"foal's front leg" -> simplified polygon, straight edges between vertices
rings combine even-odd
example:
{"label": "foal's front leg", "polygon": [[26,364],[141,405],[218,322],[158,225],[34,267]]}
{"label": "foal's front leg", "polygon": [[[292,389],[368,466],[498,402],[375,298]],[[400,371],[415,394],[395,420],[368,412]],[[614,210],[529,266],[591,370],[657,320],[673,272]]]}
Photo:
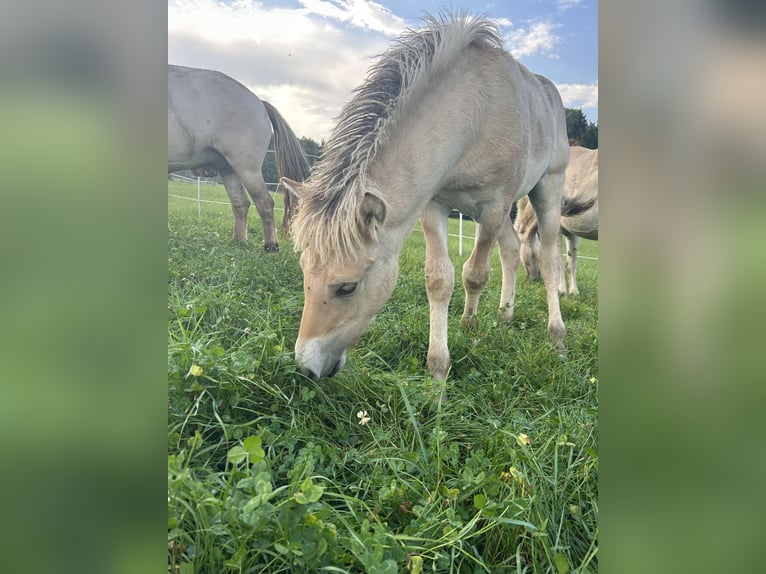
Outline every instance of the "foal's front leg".
{"label": "foal's front leg", "polygon": [[448,235],[448,211],[444,206],[430,202],[421,215],[421,220],[424,230],[426,246],[425,276],[430,309],[430,328],[427,367],[432,376],[438,380],[445,380],[450,366],[450,357],[448,349],[448,308],[454,286],[454,267],[449,257],[447,241]]}

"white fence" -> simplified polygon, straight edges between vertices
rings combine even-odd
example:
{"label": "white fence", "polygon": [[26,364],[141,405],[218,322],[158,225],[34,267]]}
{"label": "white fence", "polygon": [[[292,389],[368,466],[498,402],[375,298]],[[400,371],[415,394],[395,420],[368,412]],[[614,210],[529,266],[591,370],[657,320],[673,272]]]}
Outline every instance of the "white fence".
{"label": "white fence", "polygon": [[[201,216],[201,203],[207,203],[225,205],[231,205],[228,201],[226,202],[201,199],[201,185],[218,185],[214,179],[210,179],[198,177],[196,179],[183,176],[174,173],[169,175],[170,178],[188,182],[197,182],[197,197],[195,198],[169,193],[168,196],[185,200],[197,201],[198,218]],[[451,213],[458,213],[459,227],[458,235],[452,234],[447,234],[451,237],[458,239],[458,252],[461,257],[463,254],[463,244],[464,240],[469,240],[473,243],[475,236],[467,236],[463,234],[463,214],[456,210]],[[578,259],[592,260],[597,261],[599,258],[578,255]],[[279,184],[276,183],[266,183],[267,187],[272,188],[274,192]],[[282,211],[281,208],[275,207],[275,210]],[[418,223],[416,229],[422,230]]]}
{"label": "white fence", "polygon": [[[189,182],[197,182],[197,198],[193,198],[170,193],[168,195],[175,198],[187,200],[196,201],[197,205],[198,217],[201,216],[201,203],[207,203],[229,205],[229,202],[225,202],[201,199],[201,185],[217,185],[214,179],[206,179],[199,177],[195,178],[190,178],[176,174],[170,174],[171,178]],[[463,214],[455,210],[452,211],[459,214],[459,235],[449,234],[449,237],[459,238],[459,255],[463,255],[463,241],[466,240],[474,241],[474,236],[463,236]],[[275,191],[278,184],[266,182],[267,187],[273,187]],[[273,208],[278,211],[283,211],[278,207]]]}

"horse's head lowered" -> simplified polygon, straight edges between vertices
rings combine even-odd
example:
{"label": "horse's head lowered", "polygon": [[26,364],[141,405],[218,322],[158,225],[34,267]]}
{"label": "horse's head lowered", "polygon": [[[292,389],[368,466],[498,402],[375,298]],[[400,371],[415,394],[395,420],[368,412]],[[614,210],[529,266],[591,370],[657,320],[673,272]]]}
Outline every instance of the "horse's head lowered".
{"label": "horse's head lowered", "polygon": [[[385,242],[381,243],[379,232],[386,218],[386,204],[375,194],[365,193],[356,207],[356,214],[351,220],[352,229],[341,230],[344,236],[335,241],[327,241],[322,234],[329,227],[336,231],[343,229],[330,225],[322,225],[322,229],[312,229],[309,241],[305,242],[300,260],[304,278],[304,307],[295,348],[295,359],[304,375],[314,378],[334,375],[345,365],[347,350],[356,343],[375,314],[381,309],[392,293],[398,274],[398,252],[385,248]],[[305,197],[308,185],[282,180],[297,196]],[[310,208],[302,202],[297,223],[308,225],[322,220],[311,220],[303,210]]]}

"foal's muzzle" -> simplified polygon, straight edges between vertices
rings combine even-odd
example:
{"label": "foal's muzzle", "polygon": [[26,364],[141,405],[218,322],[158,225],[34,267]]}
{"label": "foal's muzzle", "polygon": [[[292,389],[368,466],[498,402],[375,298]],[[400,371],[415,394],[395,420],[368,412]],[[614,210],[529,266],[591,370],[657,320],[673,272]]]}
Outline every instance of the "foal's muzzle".
{"label": "foal's muzzle", "polygon": [[346,351],[337,349],[329,349],[318,340],[310,340],[304,344],[302,341],[296,344],[295,359],[302,374],[316,381],[324,376],[331,377],[341,370],[345,363],[346,359]]}
{"label": "foal's muzzle", "polygon": [[[302,366],[300,370],[303,375],[315,381],[321,378],[321,375],[312,369],[311,368]],[[342,361],[338,360],[333,366],[330,371],[325,375],[328,377],[333,377],[341,369],[342,365]]]}

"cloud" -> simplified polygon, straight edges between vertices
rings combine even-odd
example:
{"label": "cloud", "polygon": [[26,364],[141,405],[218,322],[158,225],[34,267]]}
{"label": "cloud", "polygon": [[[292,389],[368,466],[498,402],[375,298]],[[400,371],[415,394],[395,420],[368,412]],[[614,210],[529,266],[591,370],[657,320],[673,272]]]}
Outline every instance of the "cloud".
{"label": "cloud", "polygon": [[[352,90],[363,81],[373,57],[386,50],[390,34],[383,32],[394,20],[387,20],[386,9],[378,10],[375,3],[353,0],[342,4],[309,0],[296,9],[265,8],[259,3],[247,1],[226,4],[212,0],[170,0],[168,8],[168,63],[219,70],[238,80],[260,97],[269,101],[282,113],[296,133],[319,141],[328,137],[343,103],[350,98]],[[396,28],[398,34],[403,29],[403,25]]]}
{"label": "cloud", "polygon": [[395,15],[385,6],[369,0],[299,0],[309,13],[348,23],[361,28],[365,28],[393,36],[399,34],[406,26],[405,20]]}
{"label": "cloud", "polygon": [[585,108],[598,109],[598,84],[589,85],[587,84],[556,84],[561,96],[565,107],[572,108]]}
{"label": "cloud", "polygon": [[580,4],[582,0],[557,0],[557,4],[559,12],[564,12]]}
{"label": "cloud", "polygon": [[510,31],[505,37],[506,44],[514,57],[521,58],[538,54],[544,54],[551,58],[559,58],[554,49],[561,43],[560,37],[555,34],[553,30],[561,26],[548,21],[541,21],[531,24],[527,29],[521,28]]}
{"label": "cloud", "polygon": [[[168,63],[218,70],[240,81],[260,97],[269,101],[282,113],[298,135],[320,141],[329,137],[342,105],[350,99],[354,88],[361,84],[374,58],[389,48],[389,42],[407,27],[407,23],[380,4],[367,0],[299,0],[292,8],[266,7],[266,3],[243,0],[227,3],[216,0],[168,0]],[[504,34],[507,46],[516,57],[541,54],[555,59],[560,40],[555,33],[557,25],[547,21],[531,23],[524,28],[513,29],[510,20],[500,17],[496,22]],[[559,87],[570,107],[597,105],[597,86],[581,86],[572,84]]]}

